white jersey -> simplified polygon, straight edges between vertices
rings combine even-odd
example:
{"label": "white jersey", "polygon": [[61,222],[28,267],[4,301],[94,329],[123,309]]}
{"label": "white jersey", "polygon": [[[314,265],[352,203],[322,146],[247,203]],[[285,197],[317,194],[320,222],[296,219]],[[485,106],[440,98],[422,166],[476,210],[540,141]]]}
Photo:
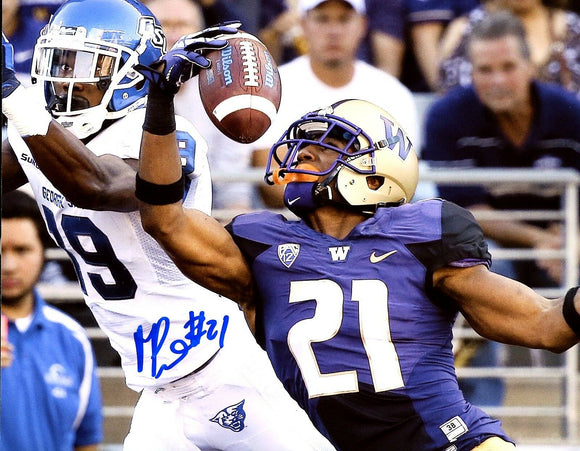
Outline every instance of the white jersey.
{"label": "white jersey", "polygon": [[[157,243],[143,230],[138,211],[128,213],[88,210],[75,207],[62,195],[37,167],[30,151],[13,126],[9,124],[8,139],[28,179],[49,231],[58,245],[67,251],[75,267],[85,299],[101,328],[108,336],[112,346],[120,355],[128,386],[136,390],[146,387],[158,387],[187,375],[210,359],[223,344],[229,321],[243,321],[238,308],[233,302],[201,287],[184,276]],[[205,142],[190,123],[177,115],[177,136],[187,179],[184,207],[199,209],[209,214],[211,206],[211,184]],[[145,109],[139,109],[119,120],[98,134],[87,146],[95,155],[112,154],[125,159],[138,159]]]}

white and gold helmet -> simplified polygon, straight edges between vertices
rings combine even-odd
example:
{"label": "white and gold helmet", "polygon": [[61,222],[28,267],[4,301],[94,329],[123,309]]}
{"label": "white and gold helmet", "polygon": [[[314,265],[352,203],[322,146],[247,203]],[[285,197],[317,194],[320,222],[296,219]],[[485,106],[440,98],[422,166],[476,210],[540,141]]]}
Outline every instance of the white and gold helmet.
{"label": "white and gold helmet", "polygon": [[[305,210],[327,203],[341,203],[361,212],[371,214],[380,206],[395,206],[411,201],[418,183],[418,160],[413,146],[406,133],[389,113],[372,103],[362,100],[350,99],[338,102],[327,108],[306,114],[291,125],[281,138],[271,148],[265,178],[268,184],[287,184],[285,198],[288,208],[301,216]],[[337,158],[332,166],[322,172],[310,165],[299,164],[298,157],[299,150],[309,145],[314,145],[337,152]],[[299,196],[307,197],[307,189],[312,189],[311,206],[305,198],[297,201]],[[338,140],[345,144],[339,147],[330,143],[328,137],[334,143]],[[332,187],[340,194],[338,199],[332,192]],[[296,186],[309,182],[311,186]]]}

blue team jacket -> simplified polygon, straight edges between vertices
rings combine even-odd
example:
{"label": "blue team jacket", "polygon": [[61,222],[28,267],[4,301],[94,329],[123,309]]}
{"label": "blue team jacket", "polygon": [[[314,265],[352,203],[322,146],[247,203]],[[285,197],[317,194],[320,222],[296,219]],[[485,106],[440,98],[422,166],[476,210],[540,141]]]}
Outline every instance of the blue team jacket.
{"label": "blue team jacket", "polygon": [[41,450],[45,451],[56,450],[71,451],[74,447],[102,442],[102,407],[100,387],[96,372],[94,354],[88,338],[81,325],[64,313],[46,303],[39,294],[35,292],[35,307],[33,319],[28,329],[22,334],[13,322],[9,323],[9,340],[14,347],[14,359],[11,366],[1,369],[0,447],[7,451]]}

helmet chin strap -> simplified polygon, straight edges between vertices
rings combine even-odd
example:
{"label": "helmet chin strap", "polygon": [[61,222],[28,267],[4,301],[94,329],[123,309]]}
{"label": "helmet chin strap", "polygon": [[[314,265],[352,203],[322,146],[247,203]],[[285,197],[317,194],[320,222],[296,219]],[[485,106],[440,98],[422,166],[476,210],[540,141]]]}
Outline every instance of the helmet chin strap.
{"label": "helmet chin strap", "polygon": [[286,185],[284,196],[284,202],[287,208],[299,217],[304,219],[318,207],[326,205],[333,205],[337,207],[361,214],[371,216],[376,213],[378,208],[387,207],[396,207],[405,203],[404,199],[398,202],[393,202],[363,205],[352,205],[348,203],[340,193],[336,187],[336,182],[338,174],[344,167],[344,165],[337,165],[334,171],[332,171],[326,179],[320,182],[291,182]]}
{"label": "helmet chin strap", "polygon": [[[48,110],[58,113],[66,112],[68,97],[67,95],[60,95],[53,94],[50,99],[48,105]],[[82,97],[77,96],[73,96],[71,100],[71,109],[74,111],[79,110],[86,109],[90,107],[89,101]]]}
{"label": "helmet chin strap", "polygon": [[326,205],[333,205],[355,211],[360,212],[358,208],[350,205],[345,200],[332,185],[343,165],[338,165],[329,175],[326,179],[320,182],[292,182],[287,184],[284,193],[284,202],[287,208],[299,217],[304,218],[318,207]]}
{"label": "helmet chin strap", "polygon": [[284,193],[284,202],[287,208],[296,215],[301,218],[304,218],[318,207],[313,193],[318,183],[316,182],[291,182],[286,185]]}

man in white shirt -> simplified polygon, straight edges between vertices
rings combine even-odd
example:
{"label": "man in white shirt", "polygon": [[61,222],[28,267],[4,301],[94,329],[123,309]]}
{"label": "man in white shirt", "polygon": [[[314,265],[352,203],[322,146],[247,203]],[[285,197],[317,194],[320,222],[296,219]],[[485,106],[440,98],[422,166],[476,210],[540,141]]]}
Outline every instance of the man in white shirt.
{"label": "man in white shirt", "polygon": [[[412,94],[397,78],[357,58],[357,51],[365,35],[367,26],[365,0],[299,0],[297,5],[304,37],[308,47],[308,53],[279,67],[283,90],[281,103],[277,118],[265,135],[255,143],[252,162],[255,167],[265,167],[270,146],[277,141],[291,122],[308,112],[344,99],[355,98],[371,101],[397,117],[416,148],[420,148],[420,136],[418,114]],[[263,201],[267,207],[283,208],[282,191],[278,186],[260,188]],[[425,194],[421,183],[417,197],[429,197],[431,193]]]}

